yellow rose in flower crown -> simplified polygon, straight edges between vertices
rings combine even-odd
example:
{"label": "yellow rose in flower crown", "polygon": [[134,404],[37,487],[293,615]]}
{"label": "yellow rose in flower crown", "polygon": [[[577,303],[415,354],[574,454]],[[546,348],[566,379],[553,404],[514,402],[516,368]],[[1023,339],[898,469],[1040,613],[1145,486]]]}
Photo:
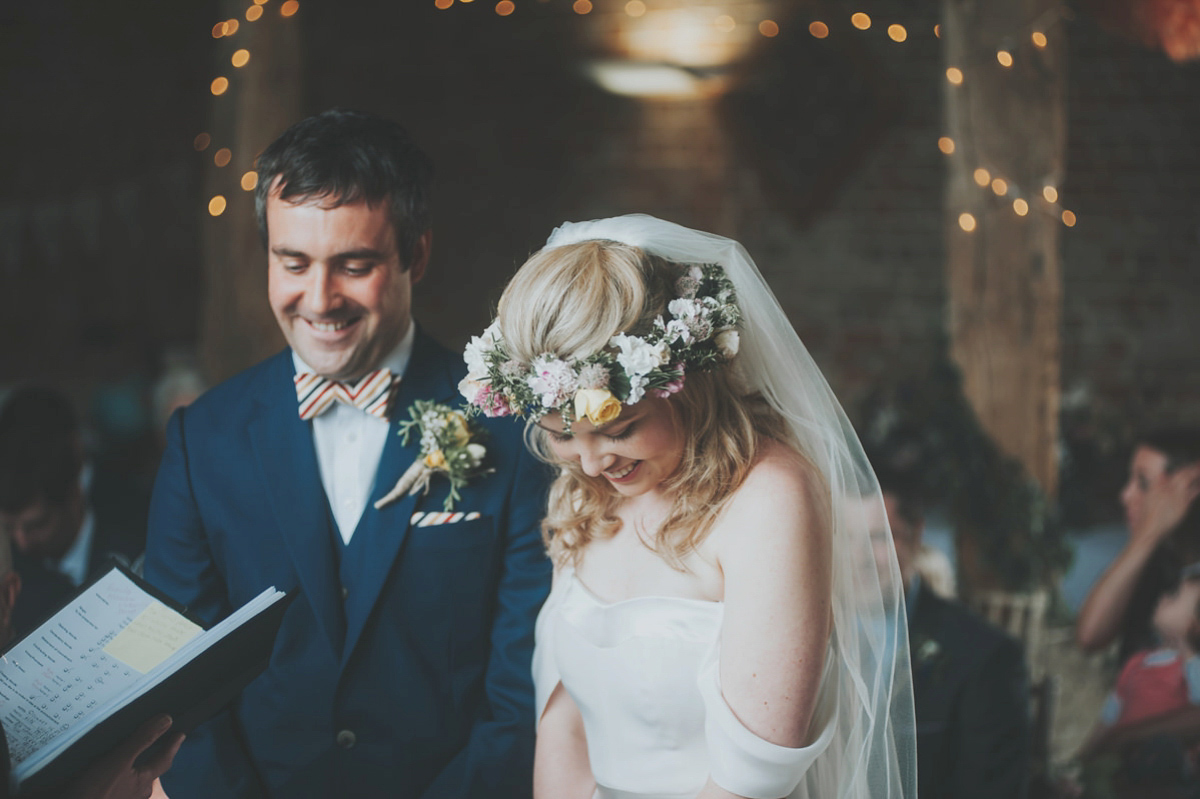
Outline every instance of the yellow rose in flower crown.
{"label": "yellow rose in flower crown", "polygon": [[430,469],[437,470],[445,469],[447,463],[444,455],[442,449],[436,449],[427,454],[424,459],[425,466]]}
{"label": "yellow rose in flower crown", "polygon": [[606,389],[580,389],[575,393],[574,400],[575,414],[576,418],[586,418],[594,425],[599,426],[613,421],[620,415],[622,406],[620,402]]}

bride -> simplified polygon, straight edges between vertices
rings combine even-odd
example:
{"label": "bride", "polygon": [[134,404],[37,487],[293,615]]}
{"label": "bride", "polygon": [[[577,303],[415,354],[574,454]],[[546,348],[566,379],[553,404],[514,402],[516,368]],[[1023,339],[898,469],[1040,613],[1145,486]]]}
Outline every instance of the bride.
{"label": "bride", "polygon": [[880,505],[875,480],[841,408],[744,249],[734,241],[640,215],[563,225],[516,274],[501,297],[497,321],[467,347],[468,375],[460,389],[484,414],[525,416],[531,448],[559,468],[543,529],[556,568],[553,588],[539,618],[533,668],[539,721],[533,793],[540,799],[652,799],[915,797],[915,740],[906,636],[898,576],[875,570],[868,509]]}

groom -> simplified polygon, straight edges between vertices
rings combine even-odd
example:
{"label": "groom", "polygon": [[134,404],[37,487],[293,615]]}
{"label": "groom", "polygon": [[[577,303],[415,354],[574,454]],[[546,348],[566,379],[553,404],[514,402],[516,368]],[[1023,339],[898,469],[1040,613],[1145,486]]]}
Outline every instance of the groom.
{"label": "groom", "polygon": [[145,576],[210,624],[272,585],[300,592],[284,619],[268,669],[227,710],[189,736],[163,783],[172,799],[235,797],[391,797],[427,799],[530,796],[534,728],[530,665],[535,616],[548,591],[550,568],[538,534],[548,475],[523,449],[520,429],[506,420],[484,420],[487,474],[470,480],[451,514],[441,513],[450,485],[445,475],[434,474],[427,491],[375,506],[421,454],[419,435],[403,445],[396,428],[416,399],[458,405],[456,384],[466,371],[461,359],[425,335],[411,320],[411,293],[430,257],[429,162],[397,124],[370,115],[332,110],[296,123],[265,150],[258,160],[257,214],[268,253],[268,300],[290,348],[216,387],[171,418],[150,512]]}

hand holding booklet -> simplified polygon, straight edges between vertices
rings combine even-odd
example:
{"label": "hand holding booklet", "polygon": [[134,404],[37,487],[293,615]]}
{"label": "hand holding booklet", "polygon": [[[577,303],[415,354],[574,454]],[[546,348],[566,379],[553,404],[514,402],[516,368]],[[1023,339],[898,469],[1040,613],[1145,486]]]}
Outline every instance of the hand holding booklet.
{"label": "hand holding booklet", "polygon": [[0,657],[0,719],[8,740],[14,787],[47,787],[72,777],[96,757],[118,744],[152,716],[165,712],[174,718],[173,730],[188,732],[228,702],[267,665],[287,602],[285,594],[271,587],[207,630],[174,608],[149,585],[117,566],[81,590],[78,595]]}

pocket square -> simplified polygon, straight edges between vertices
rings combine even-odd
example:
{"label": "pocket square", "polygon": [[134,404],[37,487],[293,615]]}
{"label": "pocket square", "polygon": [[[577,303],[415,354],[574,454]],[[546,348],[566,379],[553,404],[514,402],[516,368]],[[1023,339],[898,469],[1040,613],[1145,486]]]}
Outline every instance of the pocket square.
{"label": "pocket square", "polygon": [[480,518],[480,512],[416,512],[411,518],[411,525],[419,527],[423,527],[456,523],[462,521],[470,521]]}

